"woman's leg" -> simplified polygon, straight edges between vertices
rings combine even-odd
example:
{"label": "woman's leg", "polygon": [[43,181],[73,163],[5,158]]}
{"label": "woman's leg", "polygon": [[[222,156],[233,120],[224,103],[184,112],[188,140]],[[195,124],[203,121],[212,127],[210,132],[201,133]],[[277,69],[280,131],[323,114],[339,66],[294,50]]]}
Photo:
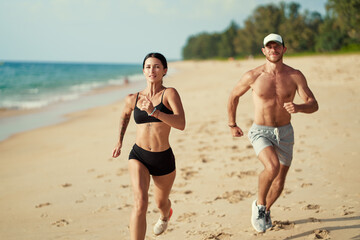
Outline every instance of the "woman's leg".
{"label": "woman's leg", "polygon": [[170,213],[171,203],[169,199],[169,197],[175,178],[176,174],[176,170],[174,170],[174,171],[166,175],[160,176],[153,176],[154,184],[154,190],[155,200],[156,204],[160,211],[161,216],[160,219],[165,221],[168,220],[169,215]]}
{"label": "woman's leg", "polygon": [[141,240],[145,239],[146,229],[146,214],[148,206],[148,193],[150,182],[150,175],[148,170],[141,162],[137,160],[131,159],[128,164],[134,198],[134,204],[130,220],[130,235],[132,240]]}

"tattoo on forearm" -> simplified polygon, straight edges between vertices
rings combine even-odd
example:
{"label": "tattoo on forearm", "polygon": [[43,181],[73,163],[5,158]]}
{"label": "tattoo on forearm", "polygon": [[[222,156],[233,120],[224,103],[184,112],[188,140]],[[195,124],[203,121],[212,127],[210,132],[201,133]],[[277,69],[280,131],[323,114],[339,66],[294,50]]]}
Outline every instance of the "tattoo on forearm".
{"label": "tattoo on forearm", "polygon": [[130,116],[129,115],[125,115],[125,116],[121,118],[120,127],[120,141],[122,142],[123,139],[127,128],[128,124],[130,120]]}

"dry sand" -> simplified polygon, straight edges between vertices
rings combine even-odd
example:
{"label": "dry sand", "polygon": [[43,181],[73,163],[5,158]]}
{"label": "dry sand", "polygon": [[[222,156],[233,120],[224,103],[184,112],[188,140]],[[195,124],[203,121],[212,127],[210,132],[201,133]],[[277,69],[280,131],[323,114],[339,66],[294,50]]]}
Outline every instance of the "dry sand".
{"label": "dry sand", "polygon": [[[290,168],[285,188],[282,195],[271,209],[275,227],[263,234],[258,234],[252,229],[250,221],[251,203],[257,194],[257,177],[262,168],[246,137],[233,139],[228,128],[226,108],[229,93],[241,76],[248,70],[262,64],[265,59],[223,62],[214,61],[196,62],[175,62],[168,65],[178,71],[165,78],[165,85],[174,87],[180,92],[186,113],[187,125],[183,132],[174,129],[171,134],[171,141],[177,162],[177,175],[171,196],[174,212],[167,232],[158,237],[153,236],[152,227],[159,216],[151,194],[147,217],[148,223],[147,239],[181,240],[188,239],[202,240],[211,239],[360,239],[360,135],[360,97],[357,93],[360,89],[360,55],[341,55],[288,58],[284,58],[285,63],[303,72],[319,103],[320,110],[313,114],[295,114],[292,121],[295,131],[295,147],[293,164]],[[135,138],[135,123],[131,121],[124,142],[123,154],[117,159],[110,158],[117,136],[119,117],[124,102],[114,104],[72,114],[70,120],[64,123],[19,134],[0,143],[0,239],[12,240],[27,239],[79,239],[124,240],[129,239],[128,223],[132,205],[132,196],[127,168],[127,157]],[[252,122],[253,110],[250,91],[240,100],[237,121],[246,133]]]}

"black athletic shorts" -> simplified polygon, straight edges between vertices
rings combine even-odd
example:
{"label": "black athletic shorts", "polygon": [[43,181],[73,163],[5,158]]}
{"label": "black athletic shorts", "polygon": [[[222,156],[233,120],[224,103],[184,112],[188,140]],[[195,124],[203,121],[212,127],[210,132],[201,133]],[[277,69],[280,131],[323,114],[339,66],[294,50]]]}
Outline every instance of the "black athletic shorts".
{"label": "black athletic shorts", "polygon": [[176,167],[175,164],[175,157],[171,148],[161,152],[153,152],[143,149],[135,144],[134,145],[129,155],[129,160],[131,159],[135,159],[139,161],[148,169],[150,174],[156,176],[160,176],[168,174],[174,171]]}

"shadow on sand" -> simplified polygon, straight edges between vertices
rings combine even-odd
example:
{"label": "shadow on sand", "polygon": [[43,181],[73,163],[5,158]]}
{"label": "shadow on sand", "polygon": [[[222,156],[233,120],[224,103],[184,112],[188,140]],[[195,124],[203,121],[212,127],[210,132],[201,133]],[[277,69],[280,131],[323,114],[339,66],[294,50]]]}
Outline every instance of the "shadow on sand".
{"label": "shadow on sand", "polygon": [[[325,219],[321,219],[311,218],[298,220],[294,221],[295,225],[300,224],[304,224],[314,222],[323,222],[321,223],[329,222],[333,222],[352,221],[357,221],[355,222],[359,224],[343,226],[330,226],[328,227],[324,226],[320,229],[324,229],[330,232],[338,230],[351,229],[359,229],[360,231],[360,216],[356,216],[352,217],[333,218]],[[318,228],[311,230],[289,237],[285,238],[285,240],[288,240],[300,238],[313,234]],[[357,235],[351,238],[353,240],[360,240],[360,235]]]}

